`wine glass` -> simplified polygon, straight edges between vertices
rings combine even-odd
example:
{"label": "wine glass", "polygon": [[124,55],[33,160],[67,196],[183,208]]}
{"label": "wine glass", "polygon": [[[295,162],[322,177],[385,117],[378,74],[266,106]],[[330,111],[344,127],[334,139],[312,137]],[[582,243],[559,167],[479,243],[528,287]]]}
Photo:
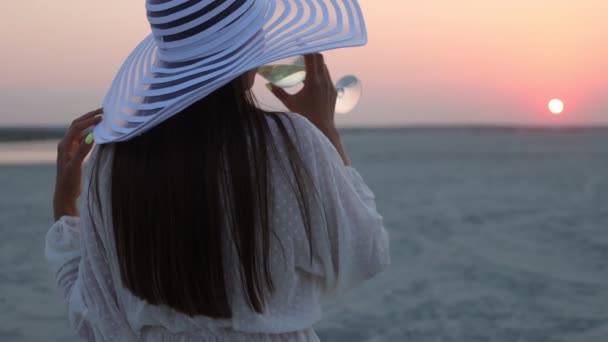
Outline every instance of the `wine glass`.
{"label": "wine glass", "polygon": [[[306,77],[306,70],[303,56],[298,56],[285,59],[266,65],[262,66],[257,69],[258,74],[274,85],[283,88],[290,88],[298,85],[304,81]],[[353,110],[358,103],[360,99],[362,91],[361,81],[356,77],[352,75],[348,75],[337,81],[335,86],[337,93],[337,97],[335,109],[336,113],[345,114]]]}

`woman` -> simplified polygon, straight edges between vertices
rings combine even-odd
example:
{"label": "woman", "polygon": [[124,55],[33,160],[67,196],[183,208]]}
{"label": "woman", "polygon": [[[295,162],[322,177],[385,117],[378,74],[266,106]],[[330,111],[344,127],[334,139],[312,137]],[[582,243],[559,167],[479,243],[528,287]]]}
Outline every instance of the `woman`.
{"label": "woman", "polygon": [[[175,77],[169,82],[151,82],[128,123],[118,128],[111,123],[116,118],[124,118],[123,106],[125,87],[116,80],[103,106],[75,120],[59,145],[56,187],[53,201],[55,222],[47,234],[46,256],[68,304],[69,321],[81,336],[98,341],[318,341],[311,326],[321,318],[320,300],[325,296],[348,289],[382,271],[389,262],[387,235],[375,206],[374,195],[350,163],[333,121],[336,93],[321,54],[311,53],[325,45],[308,45],[293,54],[305,52],[306,80],[303,89],[293,96],[274,86],[272,91],[292,113],[263,112],[256,105],[251,92],[256,68],[239,74],[238,69],[225,67],[222,75],[206,79],[204,74]],[[209,19],[212,8],[202,11],[182,0],[148,2],[148,14],[153,30],[160,16],[179,21],[169,28],[185,27],[180,40],[204,33],[222,24],[219,37],[223,37],[262,2],[235,1],[221,11],[216,19]],[[245,51],[252,51],[256,37],[269,37],[269,7],[264,7],[259,27],[252,24],[250,37],[228,57],[243,55],[236,64],[256,67],[261,60],[247,60]],[[209,59],[176,62],[160,59],[154,65],[181,71],[186,64],[199,71],[209,65]],[[97,145],[82,172],[81,164],[92,148],[92,140],[85,138],[85,131],[94,125]],[[154,35],[160,57],[176,52],[162,49],[162,44],[170,40]],[[204,17],[210,21],[195,32],[185,24]],[[157,71],[147,76],[157,80],[167,76]],[[194,87],[179,87],[194,79],[200,82]],[[203,49],[199,39],[193,49]],[[150,119],[153,124],[138,124]]]}

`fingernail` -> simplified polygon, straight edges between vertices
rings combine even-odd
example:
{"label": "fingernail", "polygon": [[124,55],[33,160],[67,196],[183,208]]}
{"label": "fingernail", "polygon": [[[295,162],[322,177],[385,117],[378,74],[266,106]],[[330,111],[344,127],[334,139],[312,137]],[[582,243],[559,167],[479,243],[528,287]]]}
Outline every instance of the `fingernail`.
{"label": "fingernail", "polygon": [[270,91],[272,91],[272,84],[270,83],[268,83],[264,86]]}
{"label": "fingernail", "polygon": [[93,143],[94,139],[93,133],[91,133],[87,135],[85,139],[85,143],[88,144],[89,144]]}
{"label": "fingernail", "polygon": [[94,116],[96,117],[94,118],[103,117],[103,114],[99,114]]}

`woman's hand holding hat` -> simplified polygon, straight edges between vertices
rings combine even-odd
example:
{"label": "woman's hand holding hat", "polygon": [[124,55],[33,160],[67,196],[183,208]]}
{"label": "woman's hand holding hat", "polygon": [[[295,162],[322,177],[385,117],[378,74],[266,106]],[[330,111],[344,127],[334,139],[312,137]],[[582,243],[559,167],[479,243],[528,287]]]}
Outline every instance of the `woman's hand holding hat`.
{"label": "woman's hand holding hat", "polygon": [[83,161],[93,147],[93,142],[92,135],[85,134],[86,130],[97,124],[101,121],[101,115],[104,109],[100,108],[84,115],[74,120],[58,145],[56,182],[53,200],[54,214],[55,221],[65,215],[72,216],[78,216],[77,200],[81,192],[82,172],[82,165]]}

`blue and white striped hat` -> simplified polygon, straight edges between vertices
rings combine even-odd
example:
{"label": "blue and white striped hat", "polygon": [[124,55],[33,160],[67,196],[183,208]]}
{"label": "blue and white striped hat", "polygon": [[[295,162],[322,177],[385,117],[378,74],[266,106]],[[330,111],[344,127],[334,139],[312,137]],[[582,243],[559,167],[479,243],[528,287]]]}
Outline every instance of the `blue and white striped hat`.
{"label": "blue and white striped hat", "polygon": [[127,140],[141,134],[181,111],[242,74],[259,66],[288,57],[346,47],[363,45],[368,41],[364,20],[357,0],[146,0],[147,17],[153,33],[140,43],[126,60],[118,72],[103,102],[104,113],[102,122],[94,128],[94,140],[100,144]]}

